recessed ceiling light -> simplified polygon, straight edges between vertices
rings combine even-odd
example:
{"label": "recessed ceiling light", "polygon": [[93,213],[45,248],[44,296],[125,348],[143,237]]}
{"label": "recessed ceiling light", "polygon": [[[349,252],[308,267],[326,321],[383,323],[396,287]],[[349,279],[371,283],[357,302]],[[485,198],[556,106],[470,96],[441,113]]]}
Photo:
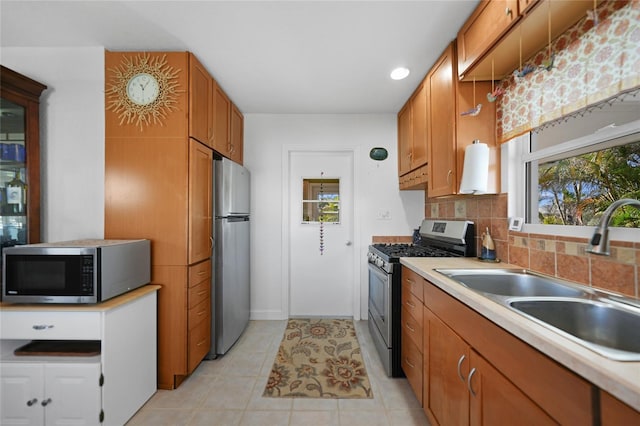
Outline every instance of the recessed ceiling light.
{"label": "recessed ceiling light", "polygon": [[390,77],[394,80],[401,80],[405,78],[409,75],[410,71],[408,68],[402,67],[398,67],[391,72]]}

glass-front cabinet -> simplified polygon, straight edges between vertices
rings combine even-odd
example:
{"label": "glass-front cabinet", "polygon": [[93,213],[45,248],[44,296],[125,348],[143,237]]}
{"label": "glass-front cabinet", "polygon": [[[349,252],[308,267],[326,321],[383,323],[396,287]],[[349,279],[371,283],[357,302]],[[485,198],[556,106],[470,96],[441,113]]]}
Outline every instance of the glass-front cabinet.
{"label": "glass-front cabinet", "polygon": [[39,98],[46,86],[0,65],[0,242],[2,248],[20,244],[40,242],[40,160],[39,137]]}

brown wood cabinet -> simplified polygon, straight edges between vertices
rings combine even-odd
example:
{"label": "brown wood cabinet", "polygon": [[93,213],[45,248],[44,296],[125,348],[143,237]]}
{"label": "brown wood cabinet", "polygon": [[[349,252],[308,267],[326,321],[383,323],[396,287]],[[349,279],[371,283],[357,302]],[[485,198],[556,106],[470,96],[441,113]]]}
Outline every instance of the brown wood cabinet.
{"label": "brown wood cabinet", "polygon": [[401,330],[401,366],[417,398],[421,401],[423,392],[423,315],[422,308],[423,304],[422,285],[423,278],[416,274],[406,273],[402,278],[402,293],[401,298],[402,302],[401,319],[402,326]]}
{"label": "brown wood cabinet", "polygon": [[640,425],[640,412],[634,409],[605,391],[600,390],[601,426],[608,426],[633,425]]}
{"label": "brown wood cabinet", "polygon": [[[209,349],[205,340],[210,338],[210,296],[196,289],[211,276],[212,162],[213,150],[190,136],[190,119],[198,114],[189,114],[190,97],[187,92],[182,92],[176,100],[176,110],[168,114],[164,125],[156,124],[142,129],[121,124],[117,114],[110,110],[105,111],[105,238],[145,238],[152,241],[152,283],[161,286],[158,296],[158,388],[173,389],[197,366]],[[189,54],[185,52],[157,53],[165,56],[168,66],[185,71],[177,75],[179,87],[189,87]],[[105,58],[107,74],[125,58],[137,54],[129,52],[107,52]]]}
{"label": "brown wood cabinet", "polygon": [[[430,94],[428,107],[429,121],[429,161],[427,196],[434,197],[457,194],[462,176],[465,148],[477,139],[490,147],[490,167],[488,193],[496,193],[500,191],[500,150],[496,143],[495,128],[495,103],[491,103],[486,100],[486,93],[491,92],[491,84],[487,82],[477,82],[467,83],[459,82],[455,74],[456,65],[455,44],[451,43],[445,50],[427,76]],[[477,107],[478,103],[482,105],[478,115],[463,114]]]}
{"label": "brown wood cabinet", "polygon": [[525,62],[548,44],[550,31],[552,41],[585,16],[587,11],[595,6],[593,0],[556,1],[552,0],[482,0],[457,34],[458,66],[457,74],[463,81],[501,80],[509,75],[520,66],[520,57]]}
{"label": "brown wood cabinet", "polygon": [[226,157],[229,157],[231,145],[230,117],[231,115],[231,101],[221,87],[216,82],[214,90],[214,108],[215,112],[214,127],[214,150]]}
{"label": "brown wood cabinet", "polygon": [[[12,140],[2,140],[3,152],[0,156],[0,181],[2,185],[0,219],[4,232],[0,237],[0,242],[2,247],[18,244],[37,243],[41,241],[40,228],[40,159],[39,116],[40,96],[47,86],[0,65],[0,106],[9,113],[0,117],[0,129],[2,134],[12,134]],[[5,187],[17,174],[29,188],[22,195],[25,199],[21,201],[22,211],[12,212],[12,204],[7,204]],[[15,229],[15,235],[11,230]]]}
{"label": "brown wood cabinet", "polygon": [[204,67],[192,53],[189,58],[189,136],[210,147],[213,147],[213,131],[214,113],[213,90],[214,82],[212,77]]}
{"label": "brown wood cabinet", "polygon": [[[428,162],[428,127],[427,123],[428,117],[427,111],[428,93],[428,86],[423,82],[418,87],[402,109],[398,115],[398,130],[399,174],[400,180],[410,172],[427,164]],[[415,189],[417,188],[409,188],[405,186],[400,189]]]}
{"label": "brown wood cabinet", "polygon": [[239,164],[243,164],[243,138],[244,118],[242,114],[235,104],[231,103],[230,124],[230,141],[229,158]]}
{"label": "brown wood cabinet", "polygon": [[472,14],[458,32],[457,41],[458,67],[455,75],[464,75],[470,67],[500,39],[519,18],[518,7],[518,0],[482,0]]}
{"label": "brown wood cabinet", "polygon": [[[594,417],[592,402],[593,385],[587,382],[469,308],[408,268],[402,267],[403,316],[402,349],[410,360],[416,359],[418,352],[422,358],[422,379],[419,384],[413,368],[405,362],[403,368],[417,397],[421,391],[424,410],[432,425],[500,425],[523,424],[539,425],[550,424],[592,424]],[[417,294],[422,294],[422,349],[413,348],[417,341],[405,329],[404,317],[409,318],[419,324],[410,324],[413,329],[421,327],[412,307],[419,300]],[[421,284],[422,290],[415,289]]]}

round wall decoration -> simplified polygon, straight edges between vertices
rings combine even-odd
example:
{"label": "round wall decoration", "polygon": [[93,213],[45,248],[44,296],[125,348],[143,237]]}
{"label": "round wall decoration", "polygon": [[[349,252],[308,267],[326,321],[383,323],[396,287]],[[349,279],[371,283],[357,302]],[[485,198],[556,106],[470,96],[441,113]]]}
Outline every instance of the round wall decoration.
{"label": "round wall decoration", "polygon": [[143,130],[145,125],[158,124],[162,125],[168,113],[176,108],[178,93],[177,89],[179,85],[176,80],[180,70],[167,64],[166,55],[160,56],[154,56],[145,53],[132,57],[125,56],[118,67],[109,69],[111,76],[107,93],[107,110],[112,110],[120,119],[120,125],[133,124]]}
{"label": "round wall decoration", "polygon": [[388,152],[385,148],[379,147],[375,147],[373,148],[372,148],[369,154],[370,158],[374,160],[379,161],[385,160],[388,156]]}

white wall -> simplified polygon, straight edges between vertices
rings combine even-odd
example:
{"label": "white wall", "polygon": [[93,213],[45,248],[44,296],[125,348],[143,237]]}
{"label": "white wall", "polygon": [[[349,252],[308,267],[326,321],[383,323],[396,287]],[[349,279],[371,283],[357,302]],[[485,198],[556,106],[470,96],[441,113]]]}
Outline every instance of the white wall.
{"label": "white wall", "polygon": [[48,86],[41,98],[41,146],[42,240],[46,243],[80,238],[102,238],[104,234],[104,47],[70,48],[30,48],[4,47],[0,51],[1,64]]}
{"label": "white wall", "polygon": [[[356,254],[360,259],[360,272],[361,318],[367,318],[368,276],[366,261],[366,251],[373,235],[411,235],[413,229],[418,227],[424,217],[424,191],[399,191],[397,173],[397,135],[395,114],[333,115],[287,115],[247,114],[245,118],[244,141],[244,164],[251,172],[252,193],[251,264],[251,319],[283,319],[287,310],[283,303],[282,293],[287,285],[283,280],[282,261],[283,252],[282,237],[283,233],[282,212],[283,192],[282,171],[284,164],[283,147],[289,146],[330,147],[341,146],[355,149],[361,158],[355,159],[355,211],[360,213],[355,222],[355,235],[359,235],[359,240],[354,242]],[[389,152],[389,157],[383,162],[369,160],[368,153],[372,147],[385,147]],[[388,212],[390,220],[377,220],[378,212]]]}

